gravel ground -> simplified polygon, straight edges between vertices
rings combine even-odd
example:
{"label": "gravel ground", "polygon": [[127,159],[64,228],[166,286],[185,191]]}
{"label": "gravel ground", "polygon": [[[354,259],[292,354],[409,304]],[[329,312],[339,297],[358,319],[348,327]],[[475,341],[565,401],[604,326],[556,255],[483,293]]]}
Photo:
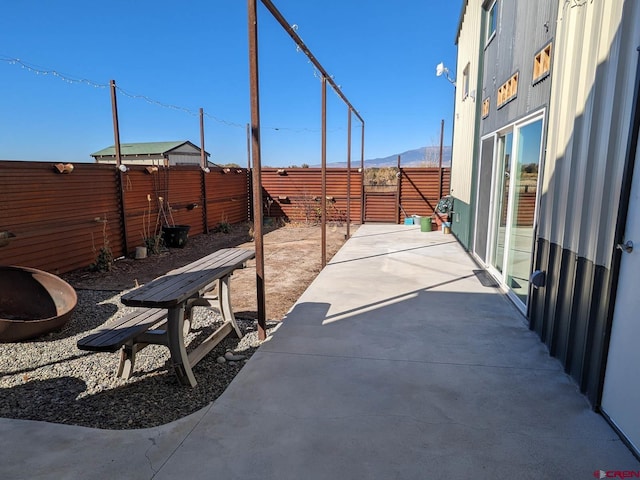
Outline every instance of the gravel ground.
{"label": "gravel ground", "polygon": [[[32,341],[0,344],[0,417],[36,420],[106,429],[127,429],[151,427],[167,423],[193,413],[212,402],[222,393],[260,344],[254,321],[237,318],[239,326],[245,335],[240,341],[232,333],[194,367],[194,374],[199,384],[194,388],[179,385],[175,376],[167,367],[169,355],[165,347],[152,345],[137,353],[133,377],[127,381],[116,378],[119,355],[115,353],[98,353],[82,351],[77,348],[76,342],[98,326],[115,320],[130,310],[118,301],[123,291],[77,290],[78,302],[72,318],[63,329]],[[196,307],[193,311],[192,331],[186,339],[187,350],[214,331],[222,323],[219,314],[211,309]],[[218,361],[227,351],[245,357],[237,362]],[[268,322],[268,331],[272,331],[278,322]]]}

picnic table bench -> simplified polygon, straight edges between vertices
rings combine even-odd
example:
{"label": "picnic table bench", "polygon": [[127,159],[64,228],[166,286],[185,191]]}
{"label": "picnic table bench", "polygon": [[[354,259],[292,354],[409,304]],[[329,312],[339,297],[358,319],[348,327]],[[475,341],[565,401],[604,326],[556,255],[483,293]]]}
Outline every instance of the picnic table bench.
{"label": "picnic table bench", "polygon": [[[241,339],[242,334],[237,325],[231,305],[230,278],[234,271],[245,266],[247,261],[255,257],[255,250],[236,248],[224,248],[185,266],[172,271],[122,296],[121,301],[126,306],[139,307],[115,323],[104,327],[77,342],[78,348],[83,350],[111,352],[120,351],[120,361],[117,375],[122,378],[130,378],[134,367],[136,353],[149,344],[159,344],[169,348],[174,372],[182,384],[196,386],[196,381],[191,368],[232,331]],[[223,324],[187,355],[184,339],[191,327],[191,309],[195,306],[216,306],[223,317]],[[211,294],[217,286],[217,295]]]}

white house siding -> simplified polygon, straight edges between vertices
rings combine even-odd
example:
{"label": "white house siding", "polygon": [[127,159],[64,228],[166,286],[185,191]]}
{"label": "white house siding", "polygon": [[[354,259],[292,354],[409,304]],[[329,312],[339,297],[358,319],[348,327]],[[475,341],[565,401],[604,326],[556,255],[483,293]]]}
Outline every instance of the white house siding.
{"label": "white house siding", "polygon": [[[472,184],[471,180],[474,161],[474,141],[475,135],[477,102],[481,103],[482,99],[477,97],[478,88],[479,50],[480,32],[482,16],[481,0],[468,0],[457,43],[458,49],[457,61],[454,128],[452,158],[451,191],[454,196],[467,204],[471,203]],[[475,96],[475,100],[470,96],[465,99],[462,98],[463,92],[463,70],[469,63],[469,91]]]}
{"label": "white house siding", "polygon": [[[472,227],[474,198],[474,167],[476,152],[475,134],[477,126],[478,112],[481,102],[478,83],[480,63],[480,42],[483,13],[481,0],[469,0],[466,4],[457,40],[458,53],[457,57],[455,105],[453,136],[451,183],[450,191],[455,203],[455,212],[453,222],[453,232],[466,247],[470,248],[470,233]],[[469,96],[463,99],[463,71],[469,63]]]}
{"label": "white house siding", "polygon": [[201,162],[200,150],[189,144],[185,144],[170,151],[168,155],[170,165],[187,164],[192,164],[199,165]]}
{"label": "white house siding", "polygon": [[200,154],[193,155],[193,154],[189,155],[183,154],[176,154],[172,152],[168,155],[169,159],[169,165],[182,165],[189,164],[198,165],[201,163],[201,159]]}

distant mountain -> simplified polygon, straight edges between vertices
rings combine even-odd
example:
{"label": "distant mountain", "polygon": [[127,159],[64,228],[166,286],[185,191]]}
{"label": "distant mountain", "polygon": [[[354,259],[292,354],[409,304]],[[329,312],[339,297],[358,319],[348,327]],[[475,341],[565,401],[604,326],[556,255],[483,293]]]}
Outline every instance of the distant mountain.
{"label": "distant mountain", "polygon": [[[406,151],[400,154],[401,167],[427,167],[425,166],[437,167],[439,164],[440,146],[428,146]],[[370,159],[365,160],[365,168],[375,168],[397,166],[398,153],[387,157]],[[451,146],[443,146],[443,167],[447,167],[451,166]],[[327,164],[327,168],[347,168],[347,162],[332,162]],[[352,160],[352,168],[356,168],[360,165],[359,161]],[[312,165],[312,167],[320,167],[320,165]]]}

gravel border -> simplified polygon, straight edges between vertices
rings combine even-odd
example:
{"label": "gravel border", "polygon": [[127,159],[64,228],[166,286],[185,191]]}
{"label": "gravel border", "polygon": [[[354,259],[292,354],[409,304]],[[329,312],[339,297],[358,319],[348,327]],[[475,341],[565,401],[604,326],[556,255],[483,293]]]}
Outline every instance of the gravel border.
{"label": "gravel border", "polygon": [[[119,354],[81,351],[76,346],[77,341],[99,326],[113,321],[131,310],[118,301],[124,292],[97,290],[77,290],[78,303],[71,319],[61,330],[30,341],[0,344],[0,417],[34,420],[115,430],[153,427],[171,422],[195,412],[209,404],[221,395],[260,344],[255,321],[238,318],[238,324],[244,335],[241,340],[230,334],[193,368],[198,383],[194,389],[180,385],[172,371],[168,370],[169,351],[166,347],[151,345],[137,354],[133,377],[127,381],[116,378]],[[219,314],[208,308],[197,307],[193,309],[192,331],[186,339],[187,348],[196,339],[195,345],[215,330],[222,323]],[[238,361],[222,361],[226,351],[245,358]],[[267,322],[268,334],[280,322]]]}

